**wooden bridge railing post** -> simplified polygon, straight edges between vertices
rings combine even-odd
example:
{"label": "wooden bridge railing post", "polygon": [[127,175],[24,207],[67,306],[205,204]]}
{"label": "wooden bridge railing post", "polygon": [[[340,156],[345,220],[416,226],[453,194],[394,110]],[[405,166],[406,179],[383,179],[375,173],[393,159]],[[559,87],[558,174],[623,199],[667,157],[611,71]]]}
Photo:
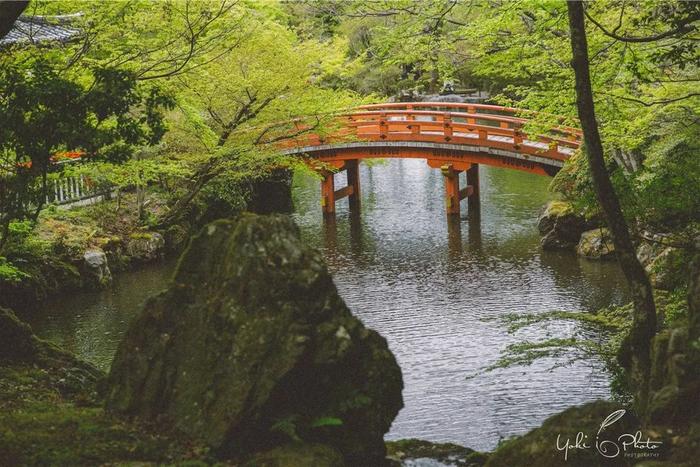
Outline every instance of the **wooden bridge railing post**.
{"label": "wooden bridge railing post", "polygon": [[[412,135],[418,135],[420,132],[420,126],[418,122],[415,118],[415,114],[411,113],[407,116],[408,126],[409,130],[410,129]],[[407,110],[412,112],[413,110],[413,105],[408,104],[410,105],[407,105]]]}
{"label": "wooden bridge railing post", "polygon": [[[468,106],[467,109],[467,113],[470,114],[476,114],[476,108],[473,106]],[[468,117],[466,121],[467,121],[467,123],[472,125],[476,124],[476,119],[471,117]]]}
{"label": "wooden bridge railing post", "polygon": [[443,117],[443,133],[446,141],[450,141],[452,139],[453,133],[453,128],[452,123],[451,114],[447,113],[445,113]]}
{"label": "wooden bridge railing post", "polygon": [[515,127],[513,141],[514,139],[514,147],[517,151],[519,149],[523,142],[523,134],[521,130],[521,128],[516,128]]}

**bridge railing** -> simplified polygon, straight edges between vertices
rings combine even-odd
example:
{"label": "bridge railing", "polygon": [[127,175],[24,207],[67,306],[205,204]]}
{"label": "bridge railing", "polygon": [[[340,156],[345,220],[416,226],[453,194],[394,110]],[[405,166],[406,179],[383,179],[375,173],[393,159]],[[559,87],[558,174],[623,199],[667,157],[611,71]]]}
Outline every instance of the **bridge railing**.
{"label": "bridge railing", "polygon": [[568,158],[580,145],[581,135],[580,130],[563,126],[554,127],[551,136],[539,135],[530,138],[522,129],[529,120],[516,115],[524,112],[519,109],[479,104],[445,103],[398,103],[366,105],[341,117],[340,127],[332,136],[323,138],[309,133],[296,140],[288,141],[285,146],[309,146],[339,142],[355,139],[367,141],[414,141],[486,146],[507,150],[515,150],[523,154],[549,158],[562,161]]}
{"label": "bridge railing", "polygon": [[[507,117],[511,117],[513,123],[517,123],[524,124],[528,122],[528,118],[522,116],[534,116],[542,113],[529,110],[488,104],[464,103],[440,102],[413,102],[405,103],[399,102],[397,103],[369,104],[358,107],[359,110],[380,111],[385,110],[392,111],[397,110],[420,111],[459,112],[474,114]],[[549,115],[558,124],[551,130],[570,137],[579,139],[583,136],[580,129],[564,125],[565,117],[553,115]]]}

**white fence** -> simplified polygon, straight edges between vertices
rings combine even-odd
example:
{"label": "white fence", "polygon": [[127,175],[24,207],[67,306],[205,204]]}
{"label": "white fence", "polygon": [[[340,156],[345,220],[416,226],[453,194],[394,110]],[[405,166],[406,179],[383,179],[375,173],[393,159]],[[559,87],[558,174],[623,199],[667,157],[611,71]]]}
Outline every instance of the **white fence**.
{"label": "white fence", "polygon": [[71,176],[64,176],[50,182],[46,198],[46,204],[56,204],[61,205],[80,204],[84,201],[99,201],[112,190],[103,186],[98,186],[83,174]]}

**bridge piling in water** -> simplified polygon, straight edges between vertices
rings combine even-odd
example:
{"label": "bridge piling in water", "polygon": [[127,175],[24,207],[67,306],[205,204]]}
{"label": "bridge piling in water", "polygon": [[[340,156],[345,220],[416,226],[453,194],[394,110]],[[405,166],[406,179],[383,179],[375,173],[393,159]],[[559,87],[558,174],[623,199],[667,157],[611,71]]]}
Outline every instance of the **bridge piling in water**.
{"label": "bridge piling in water", "polygon": [[349,208],[352,213],[359,213],[361,203],[360,200],[360,185],[359,164],[359,160],[355,159],[346,161],[345,166],[347,177],[347,185],[353,188],[349,196]]}
{"label": "bridge piling in water", "polygon": [[[479,215],[479,189],[478,164],[469,164],[466,169],[461,166],[459,171],[453,164],[447,164],[440,167],[444,177],[445,187],[445,194],[446,212],[448,216],[460,216],[460,203],[464,198],[468,198],[468,204],[469,214]],[[467,182],[467,186],[460,189],[459,175],[462,171],[466,171]]]}
{"label": "bridge piling in water", "polygon": [[349,208],[352,213],[358,213],[360,208],[360,188],[359,165],[359,160],[358,159],[346,160],[338,169],[346,171],[347,181],[347,186],[336,190],[335,187],[334,172],[326,171],[322,172],[323,178],[321,185],[321,203],[323,214],[332,216],[335,214],[335,202],[347,196],[349,200]]}
{"label": "bridge piling in water", "polygon": [[322,210],[324,215],[335,215],[335,195],[334,172],[323,172],[323,179],[321,183],[321,202]]}
{"label": "bridge piling in water", "polygon": [[444,176],[445,190],[445,197],[446,213],[449,215],[460,215],[460,201],[462,198],[462,193],[459,187],[459,175],[460,171],[455,169],[452,165],[445,165],[440,168]]}
{"label": "bridge piling in water", "polygon": [[479,164],[473,164],[466,172],[466,179],[467,185],[472,187],[472,192],[467,201],[468,205],[468,212],[470,216],[478,216],[480,212],[480,193],[479,170]]}

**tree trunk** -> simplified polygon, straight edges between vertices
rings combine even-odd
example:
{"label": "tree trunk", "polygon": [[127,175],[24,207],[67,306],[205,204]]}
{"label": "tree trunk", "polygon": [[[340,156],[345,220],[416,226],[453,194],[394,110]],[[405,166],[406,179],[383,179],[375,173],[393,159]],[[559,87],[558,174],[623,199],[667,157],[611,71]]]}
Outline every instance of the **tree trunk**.
{"label": "tree trunk", "polygon": [[137,212],[139,221],[144,221],[146,216],[145,217],[145,212],[146,190],[145,186],[140,184],[136,184],[136,194]]}
{"label": "tree trunk", "polygon": [[578,113],[584,136],[585,149],[597,197],[612,235],[619,263],[627,280],[634,305],[633,322],[626,349],[629,353],[630,374],[639,409],[643,413],[646,406],[648,390],[647,384],[650,368],[650,350],[651,340],[656,332],[656,311],[650,282],[643,267],[638,260],[622,210],[605,165],[603,146],[596,121],[590,76],[589,63],[584,17],[584,4],[579,1],[568,0],[568,12],[573,59],[572,63],[575,74]]}
{"label": "tree trunk", "polygon": [[193,178],[194,182],[186,194],[179,198],[168,213],[161,219],[157,226],[159,228],[164,228],[171,225],[182,217],[186,209],[207,183],[215,178],[220,173],[216,166],[216,159],[210,159],[197,173]]}

